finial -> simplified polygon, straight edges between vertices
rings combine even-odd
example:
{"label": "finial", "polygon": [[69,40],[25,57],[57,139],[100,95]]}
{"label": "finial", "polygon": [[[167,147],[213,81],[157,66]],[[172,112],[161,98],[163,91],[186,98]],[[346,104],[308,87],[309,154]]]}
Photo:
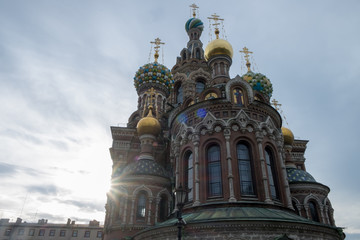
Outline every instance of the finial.
{"label": "finial", "polygon": [[215,31],[216,39],[219,39],[219,35],[220,31],[219,32],[219,27],[217,27],[221,24],[217,21],[222,21],[225,20],[218,17],[220,16],[215,13],[211,15],[213,17],[208,17],[209,20],[213,20],[215,22],[212,25],[215,27]]}
{"label": "finial", "polygon": [[282,104],[279,103],[276,99],[272,99],[271,103],[278,112],[280,112],[280,114],[288,126],[288,123],[284,114],[281,108]]}
{"label": "finial", "polygon": [[151,44],[155,44],[156,46],[154,47],[155,51],[154,57],[155,59],[155,61],[156,63],[159,57],[159,49],[161,44],[166,44],[160,41],[162,40],[158,38],[156,38],[154,42],[150,42]]}
{"label": "finial", "polygon": [[249,54],[251,54],[254,52],[249,51],[247,47],[244,47],[242,52],[240,49],[241,54],[242,53],[244,53],[244,57],[246,61],[246,65],[248,69],[248,72],[252,71],[250,70],[250,66],[251,66],[249,59]]}
{"label": "finial", "polygon": [[196,15],[196,9],[200,8],[194,3],[188,7],[191,7],[193,12],[193,16],[195,19]]}

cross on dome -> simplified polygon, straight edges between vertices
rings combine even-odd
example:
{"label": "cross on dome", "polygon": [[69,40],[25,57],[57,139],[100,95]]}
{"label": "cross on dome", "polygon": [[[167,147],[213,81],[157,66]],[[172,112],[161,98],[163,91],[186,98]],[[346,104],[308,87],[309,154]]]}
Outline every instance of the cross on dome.
{"label": "cross on dome", "polygon": [[159,56],[159,52],[160,46],[161,44],[165,44],[163,41],[162,43],[160,38],[156,38],[154,42],[150,42],[151,44],[155,44],[155,48],[154,46],[155,51],[154,58],[155,58],[155,62],[157,62]]}
{"label": "cross on dome", "polygon": [[248,69],[248,71],[250,71],[250,67],[251,65],[249,59],[249,54],[251,54],[254,52],[249,51],[247,47],[244,47],[242,51],[241,50],[238,52],[243,53],[244,53],[244,57],[246,61],[246,65]]}
{"label": "cross on dome", "polygon": [[192,8],[193,14],[194,19],[196,16],[196,11],[199,7],[194,3],[188,7]]}
{"label": "cross on dome", "polygon": [[215,31],[216,39],[219,39],[219,32],[220,34],[219,27],[220,23],[217,21],[223,21],[224,19],[219,18],[220,16],[215,13],[210,16],[212,17],[208,17],[209,20],[213,20],[215,22],[212,24],[215,28]]}

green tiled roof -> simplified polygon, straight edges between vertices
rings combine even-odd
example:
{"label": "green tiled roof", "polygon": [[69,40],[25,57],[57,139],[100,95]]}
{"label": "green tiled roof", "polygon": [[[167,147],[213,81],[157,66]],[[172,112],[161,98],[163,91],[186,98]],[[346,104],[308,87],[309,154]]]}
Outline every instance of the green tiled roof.
{"label": "green tiled roof", "polygon": [[287,168],[287,174],[289,182],[289,183],[298,182],[314,182],[315,184],[316,180],[313,177],[312,175],[305,171],[295,168]]}

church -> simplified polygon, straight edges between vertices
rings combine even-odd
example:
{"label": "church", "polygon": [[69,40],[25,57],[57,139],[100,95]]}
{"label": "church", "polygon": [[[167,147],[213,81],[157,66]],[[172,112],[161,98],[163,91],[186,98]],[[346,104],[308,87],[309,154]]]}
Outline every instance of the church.
{"label": "church", "polygon": [[[229,75],[234,51],[230,43],[221,34],[221,18],[215,14],[210,17],[215,37],[206,47],[200,40],[205,24],[195,16],[197,6],[193,4],[193,16],[184,25],[189,38],[186,48],[182,49],[171,70],[158,62],[161,39],[154,40],[154,61],[141,66],[135,73],[134,83],[138,96],[137,108],[130,117],[126,127],[111,127],[113,142],[110,151],[112,162],[111,188],[107,196],[104,236],[104,240],[143,239],[176,239],[180,233],[183,239],[203,239],[278,240],[282,239],[299,240],[345,239],[342,229],[335,225],[332,206],[328,196],[330,188],[316,180],[306,169],[304,154],[309,141],[296,139],[290,129],[284,127],[276,100],[272,99],[273,88],[270,80],[262,73],[253,72],[249,58],[250,51],[245,46],[242,50],[246,63],[247,73],[233,77]],[[179,204],[174,196],[176,189],[187,189],[183,204]],[[179,212],[182,219],[179,224]]]}

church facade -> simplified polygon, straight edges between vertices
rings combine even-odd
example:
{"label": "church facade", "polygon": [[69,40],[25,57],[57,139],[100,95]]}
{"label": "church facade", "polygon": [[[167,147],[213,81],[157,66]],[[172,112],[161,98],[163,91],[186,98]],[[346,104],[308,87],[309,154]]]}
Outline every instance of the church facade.
{"label": "church facade", "polygon": [[[341,228],[336,227],[331,204],[328,198],[329,188],[318,182],[306,171],[304,154],[308,141],[295,139],[292,132],[283,126],[280,114],[271,104],[272,84],[264,74],[252,72],[247,58],[248,73],[230,78],[229,71],[232,63],[233,49],[229,42],[219,37],[219,29],[215,26],[216,39],[210,42],[205,49],[200,39],[203,29],[203,22],[194,16],[184,25],[189,38],[186,48],[182,49],[176,63],[171,70],[157,62],[160,39],[155,40],[155,61],[144,65],[137,71],[134,80],[138,98],[137,110],[130,116],[127,127],[111,127],[113,142],[110,152],[113,163],[112,186],[107,197],[104,236],[104,240],[137,239],[175,239],[177,235],[176,218],[177,207],[172,191],[182,185],[189,190],[183,212],[183,217],[186,223],[182,231],[183,239],[296,239],[345,239]],[[250,52],[244,48],[245,57]],[[214,14],[212,20],[220,20]]]}

